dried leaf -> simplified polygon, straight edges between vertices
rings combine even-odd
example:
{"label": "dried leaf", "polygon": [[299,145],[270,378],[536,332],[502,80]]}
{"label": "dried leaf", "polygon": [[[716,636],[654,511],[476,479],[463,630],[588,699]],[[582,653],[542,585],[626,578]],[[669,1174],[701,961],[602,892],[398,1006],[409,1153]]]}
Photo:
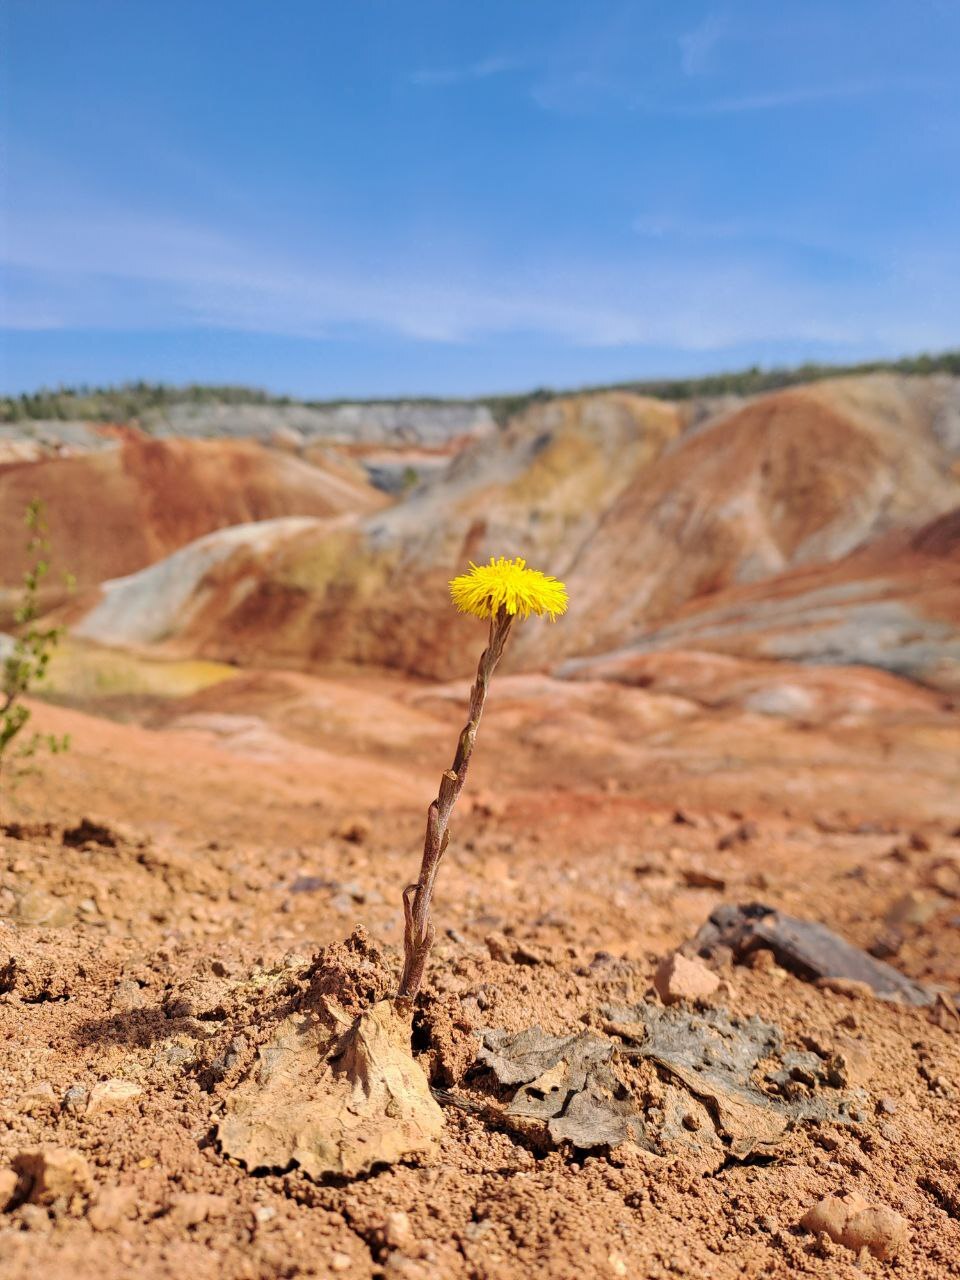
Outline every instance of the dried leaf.
{"label": "dried leaf", "polygon": [[[583,1075],[591,1062],[609,1060],[613,1046],[608,1042],[584,1032],[577,1035],[557,1037],[546,1034],[537,1025],[514,1034],[498,1029],[486,1029],[482,1031],[482,1047],[477,1058],[478,1063],[489,1068],[501,1085],[529,1084],[561,1062],[567,1063],[574,1076]],[[582,1080],[575,1087],[582,1087]]]}
{"label": "dried leaf", "polygon": [[[628,1139],[660,1154],[684,1150],[715,1166],[730,1154],[741,1158],[775,1148],[795,1121],[843,1121],[856,1097],[839,1092],[847,1077],[837,1053],[785,1052],[779,1029],[756,1018],[735,1018],[722,1010],[692,1011],[642,1004],[604,1008],[605,1026],[634,1047],[615,1046],[612,1041],[585,1032],[565,1037],[547,1036],[537,1026],[517,1033],[485,1029],[477,1063],[490,1069],[501,1084],[519,1086],[500,1115],[521,1125],[539,1121],[542,1137],[584,1148],[614,1146]],[[619,1056],[647,1061],[656,1074],[649,1092],[619,1064]]]}
{"label": "dried leaf", "polygon": [[565,1037],[548,1036],[537,1026],[513,1034],[491,1028],[484,1031],[478,1063],[489,1068],[501,1084],[521,1084],[504,1113],[508,1117],[546,1121],[549,1134],[553,1142],[568,1141],[580,1148],[617,1145],[628,1137],[639,1135],[640,1122],[636,1107],[626,1088],[603,1066],[612,1058],[613,1043],[585,1032]]}
{"label": "dried leaf", "polygon": [[330,1004],[326,1021],[312,1014],[290,1017],[281,1023],[271,1041],[261,1047],[253,1074],[228,1099],[227,1114],[217,1128],[222,1152],[242,1162],[250,1170],[285,1170],[297,1165],[312,1179],[330,1175],[353,1177],[414,1156],[429,1157],[435,1152],[442,1128],[442,1112],[430,1093],[426,1077],[410,1053],[410,1022],[391,1001],[381,1001],[352,1022]]}
{"label": "dried leaf", "polygon": [[642,1140],[644,1128],[635,1103],[626,1087],[607,1070],[599,1067],[593,1070],[585,1088],[572,1097],[563,1115],[551,1120],[548,1126],[551,1138],[556,1142],[569,1141],[577,1148],[588,1149],[603,1146],[615,1147],[627,1139]]}

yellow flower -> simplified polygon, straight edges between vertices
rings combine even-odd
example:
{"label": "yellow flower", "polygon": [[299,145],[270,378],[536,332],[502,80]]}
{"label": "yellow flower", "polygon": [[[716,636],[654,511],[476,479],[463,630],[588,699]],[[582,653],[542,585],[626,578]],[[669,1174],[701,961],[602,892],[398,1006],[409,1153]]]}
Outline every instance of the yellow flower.
{"label": "yellow flower", "polygon": [[460,612],[471,614],[482,619],[490,617],[503,608],[507,614],[527,618],[532,613],[550,616],[552,621],[566,610],[568,597],[565,585],[555,578],[527,568],[524,559],[491,558],[489,564],[477,566],[471,562],[470,572],[455,577],[449,584],[453,602]]}

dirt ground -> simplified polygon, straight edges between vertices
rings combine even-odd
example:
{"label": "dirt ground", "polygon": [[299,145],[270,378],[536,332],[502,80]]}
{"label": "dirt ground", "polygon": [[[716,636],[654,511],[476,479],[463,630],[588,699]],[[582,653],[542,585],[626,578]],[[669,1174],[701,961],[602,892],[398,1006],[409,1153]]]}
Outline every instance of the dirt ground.
{"label": "dirt ground", "polygon": [[[443,1100],[444,1130],[438,1159],[392,1166],[352,1181],[315,1184],[297,1170],[253,1175],[220,1153],[215,1126],[279,1009],[307,1000],[320,972],[350,1013],[389,993],[399,971],[400,889],[415,876],[425,803],[453,745],[459,703],[443,691],[354,686],[357,723],[321,732],[290,697],[263,677],[259,702],[248,686],[236,703],[260,719],[229,723],[231,693],[99,719],[75,708],[38,707],[39,727],[74,734],[74,750],[49,762],[7,802],[0,848],[0,1193],[0,1276],[57,1280],[330,1276],[517,1280],[521,1277],[941,1277],[960,1274],[960,987],[960,836],[955,715],[910,722],[781,727],[726,716],[690,720],[628,758],[623,744],[558,746],[557,720],[507,694],[484,725],[476,771],[441,875],[436,910],[440,934],[414,1024],[414,1051]],[[717,904],[760,901],[823,923],[946,996],[928,1009],[823,989],[781,969],[767,952],[751,964],[720,963],[712,1008],[777,1024],[788,1047],[843,1057],[858,1103],[845,1119],[794,1125],[774,1151],[704,1160],[629,1144],[590,1151],[532,1139],[493,1118],[474,1064],[481,1027],[565,1034],[602,1028],[605,1005],[660,1004],[652,983],[659,960],[693,935]],[[855,1252],[799,1225],[822,1197],[853,1192],[904,1217],[907,1235],[895,1261]],[[68,1181],[37,1194],[37,1159]],[[318,684],[308,691],[336,719],[332,688]],[[391,738],[387,695],[403,710]]]}

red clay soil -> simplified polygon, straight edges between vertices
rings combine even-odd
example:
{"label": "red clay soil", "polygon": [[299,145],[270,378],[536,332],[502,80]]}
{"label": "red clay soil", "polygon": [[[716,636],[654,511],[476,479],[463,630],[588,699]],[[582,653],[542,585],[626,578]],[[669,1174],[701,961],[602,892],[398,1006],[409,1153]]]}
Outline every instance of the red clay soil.
{"label": "red clay soil", "polygon": [[135,571],[216,528],[287,515],[324,516],[377,510],[387,499],[365,483],[330,466],[313,465],[253,442],[154,439],[126,430],[117,448],[102,452],[50,458],[0,467],[0,546],[4,547],[0,586],[18,585],[28,564],[23,523],[26,506],[34,498],[41,499],[50,529],[51,561],[56,570],[69,570],[82,586]]}
{"label": "red clay soil", "polygon": [[[721,964],[715,1005],[777,1023],[789,1047],[842,1056],[862,1100],[851,1122],[797,1125],[773,1158],[729,1159],[706,1171],[696,1159],[622,1146],[589,1154],[529,1142],[479,1112],[448,1105],[438,1160],[386,1168],[353,1182],[317,1186],[296,1170],[254,1177],[219,1153],[214,1126],[279,1007],[299,1007],[318,979],[354,1012],[392,989],[399,971],[400,888],[415,876],[424,804],[453,745],[462,691],[353,677],[344,684],[260,673],[152,717],[155,729],[39,706],[38,727],[74,733],[74,749],[19,787],[0,846],[0,1191],[13,1198],[0,1219],[0,1275],[54,1280],[330,1276],[457,1280],[598,1277],[936,1278],[960,1274],[960,1019],[946,1002],[921,1010],[822,989],[782,971],[766,952],[751,966]],[[880,947],[900,970],[951,995],[960,989],[960,854],[956,716],[919,706],[818,728],[702,708],[671,727],[654,727],[655,694],[603,688],[566,684],[537,692],[526,677],[506,678],[483,726],[475,772],[438,885],[438,941],[415,1022],[414,1050],[437,1088],[469,1097],[478,1026],[560,1033],[598,1028],[603,1003],[652,1001],[656,961],[693,934],[718,902],[759,900],[825,922],[860,947]],[[903,1216],[908,1236],[896,1262],[857,1253],[799,1226],[804,1213],[824,1196],[851,1192]],[[68,1190],[23,1201],[42,1163]],[[639,738],[642,700],[648,719],[646,756],[619,754],[617,737]],[[590,715],[610,726],[604,776],[585,765],[599,756]]]}
{"label": "red clay soil", "polygon": [[[511,650],[516,660],[534,669],[565,658],[618,650],[663,626],[695,624],[699,614],[729,602],[770,603],[770,630],[776,640],[778,600],[806,586],[876,586],[876,597],[937,642],[939,620],[957,617],[956,552],[946,513],[960,504],[960,475],[925,417],[898,414],[896,398],[857,411],[840,395],[843,383],[821,388],[799,388],[760,397],[733,412],[686,430],[676,406],[624,394],[572,397],[533,407],[498,434],[468,447],[434,483],[417,489],[375,517],[336,531],[322,528],[297,532],[254,577],[242,556],[224,562],[200,585],[204,608],[188,610],[189,622],[171,631],[182,651],[258,665],[312,666],[331,661],[361,662],[443,679],[469,672],[468,624],[449,611],[445,583],[469,561],[513,553],[567,581],[571,604],[562,627],[520,633]],[[734,634],[725,647],[750,656],[750,641]],[[917,529],[930,525],[942,535],[910,546]],[[670,647],[716,648],[687,636]],[[181,529],[186,520],[175,503],[171,517]]]}

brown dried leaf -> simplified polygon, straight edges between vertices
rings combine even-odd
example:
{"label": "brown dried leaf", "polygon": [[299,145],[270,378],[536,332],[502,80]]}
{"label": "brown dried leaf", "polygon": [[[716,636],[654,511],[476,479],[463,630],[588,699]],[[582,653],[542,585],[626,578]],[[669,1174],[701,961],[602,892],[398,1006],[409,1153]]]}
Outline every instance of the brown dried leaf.
{"label": "brown dried leaf", "polygon": [[431,1095],[425,1074],[410,1053],[410,1020],[387,1000],[377,1003],[353,1022],[327,1004],[328,1022],[312,1014],[292,1016],[281,1023],[271,1041],[261,1047],[253,1074],[229,1098],[226,1115],[217,1128],[222,1152],[242,1162],[250,1170],[284,1170],[296,1165],[314,1179],[329,1175],[356,1177],[379,1165],[392,1164],[414,1156],[430,1157],[435,1151],[443,1125],[441,1110]]}

